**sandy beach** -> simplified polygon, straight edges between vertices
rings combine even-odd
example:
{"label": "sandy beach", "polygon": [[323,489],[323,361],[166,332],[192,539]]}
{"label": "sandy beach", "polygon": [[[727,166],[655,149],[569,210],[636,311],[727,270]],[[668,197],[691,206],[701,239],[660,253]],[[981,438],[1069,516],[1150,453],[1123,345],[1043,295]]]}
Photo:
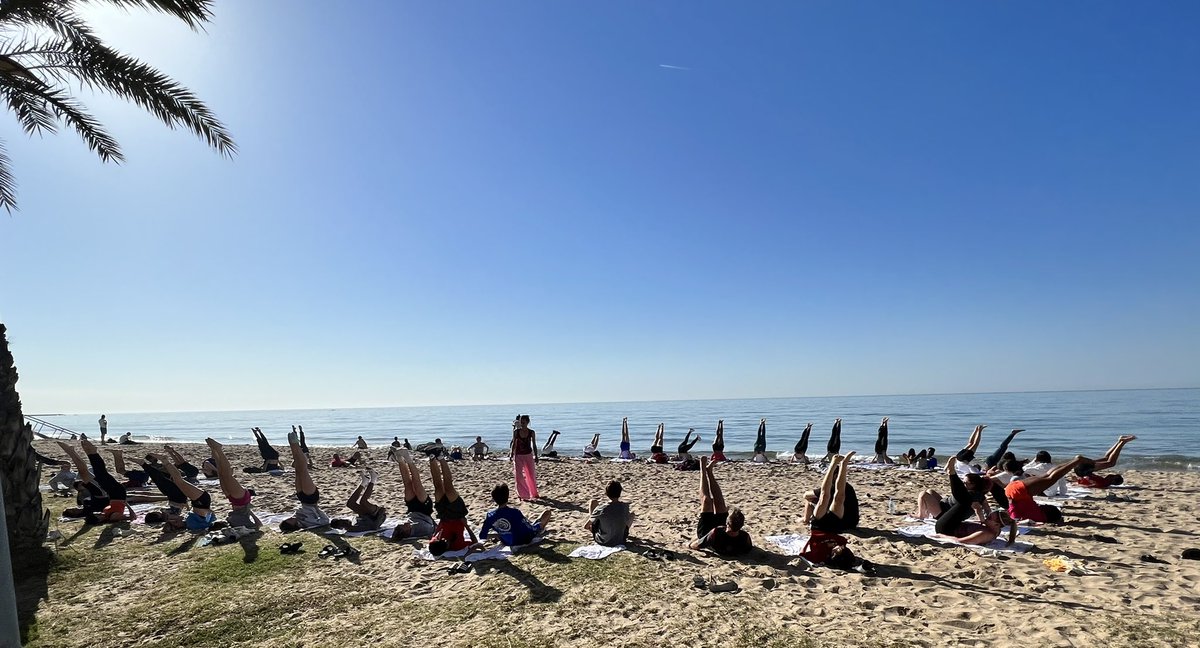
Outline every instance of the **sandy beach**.
{"label": "sandy beach", "polygon": [[[850,476],[862,503],[862,527],[849,535],[855,552],[879,566],[875,577],[807,565],[764,540],[768,536],[808,533],[800,524],[804,493],[819,486],[820,472],[800,465],[732,463],[715,469],[729,503],[743,508],[757,551],[747,559],[726,559],[686,549],[696,526],[699,474],[639,463],[563,461],[538,464],[542,502],[520,505],[531,519],[550,507],[555,517],[547,540],[506,560],[478,561],[467,574],[448,573],[451,562],[415,558],[416,544],[393,544],[376,537],[343,539],[362,553],[355,561],[317,557],[331,537],[308,532],[285,535],[271,530],[240,544],[198,547],[192,537],[134,523],[128,535],[71,522],[51,522],[63,538],[53,543],[59,558],[42,593],[19,581],[21,597],[42,597],[30,646],[237,646],[420,645],[523,646],[664,645],[963,646],[1196,645],[1200,639],[1200,562],[1179,559],[1183,549],[1200,546],[1200,474],[1126,471],[1126,487],[1063,503],[1067,525],[1038,528],[1020,538],[1033,546],[1023,553],[984,552],[896,534],[918,493],[928,487],[947,492],[942,472],[855,469]],[[588,503],[610,479],[620,479],[637,518],[628,549],[601,560],[567,558],[568,552],[592,540],[583,527]],[[512,480],[511,463],[496,460],[453,463],[454,476],[476,529],[490,506],[491,485]],[[313,449],[323,508],[332,516],[352,517],[344,502],[359,480],[358,470],[327,468],[333,449]],[[291,476],[244,475],[243,483],[257,490],[256,511],[286,513],[295,508]],[[367,451],[381,477],[373,499],[395,513],[404,509],[399,471],[385,460],[386,448]],[[253,446],[227,446],[235,467],[260,462]],[[1043,561],[1064,557],[1091,573],[1082,575],[1052,571]],[[694,577],[738,584],[736,591],[715,593],[695,587]],[[176,445],[196,465],[207,453],[202,446]],[[301,555],[279,556],[280,543],[304,541]],[[672,550],[674,560],[653,559],[644,555],[647,550]],[[57,513],[72,500],[47,496],[46,503]],[[56,445],[39,440],[38,450],[59,457]],[[213,485],[218,516],[229,506]],[[1142,554],[1152,554],[1168,564],[1143,563]],[[160,445],[131,448],[134,457]],[[896,500],[897,514],[888,514],[888,498]]]}

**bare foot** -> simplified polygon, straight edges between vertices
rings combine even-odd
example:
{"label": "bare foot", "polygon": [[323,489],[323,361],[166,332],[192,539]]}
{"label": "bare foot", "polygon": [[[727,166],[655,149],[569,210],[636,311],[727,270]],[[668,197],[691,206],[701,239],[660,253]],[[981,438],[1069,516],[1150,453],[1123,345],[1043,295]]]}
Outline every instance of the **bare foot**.
{"label": "bare foot", "polygon": [[82,440],[80,444],[85,453],[90,455],[96,453],[97,449],[95,445],[91,441],[84,439],[86,440]]}
{"label": "bare foot", "polygon": [[851,452],[844,456],[843,461],[844,463],[849,464],[852,458],[856,453],[856,451],[851,451]]}
{"label": "bare foot", "polygon": [[1025,431],[1024,429],[1013,429],[1010,433],[1014,435],[1019,433]]}

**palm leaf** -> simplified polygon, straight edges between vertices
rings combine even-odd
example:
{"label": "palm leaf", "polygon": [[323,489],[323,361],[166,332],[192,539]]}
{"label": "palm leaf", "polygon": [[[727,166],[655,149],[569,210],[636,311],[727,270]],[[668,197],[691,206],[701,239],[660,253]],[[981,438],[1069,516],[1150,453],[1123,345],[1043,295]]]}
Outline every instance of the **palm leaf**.
{"label": "palm leaf", "polygon": [[2,140],[0,140],[0,207],[2,207],[11,214],[16,207],[16,181],[12,171],[12,164]]}

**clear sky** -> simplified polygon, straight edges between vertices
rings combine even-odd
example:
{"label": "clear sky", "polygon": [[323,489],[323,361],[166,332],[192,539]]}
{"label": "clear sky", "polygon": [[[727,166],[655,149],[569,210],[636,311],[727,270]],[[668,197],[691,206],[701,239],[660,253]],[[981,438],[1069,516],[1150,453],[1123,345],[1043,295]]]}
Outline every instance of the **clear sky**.
{"label": "clear sky", "polygon": [[30,140],[8,116],[2,136],[16,165],[21,212],[0,218],[0,315],[7,324],[29,413],[580,401],[1184,386],[1200,383],[1200,3],[688,2],[535,3],[317,2],[220,2],[206,35],[150,14],[92,13],[109,42],[154,63],[198,92],[232,129],[242,152],[231,162],[130,107],[101,98],[91,102],[125,147],[126,165],[103,165],[70,133]]}

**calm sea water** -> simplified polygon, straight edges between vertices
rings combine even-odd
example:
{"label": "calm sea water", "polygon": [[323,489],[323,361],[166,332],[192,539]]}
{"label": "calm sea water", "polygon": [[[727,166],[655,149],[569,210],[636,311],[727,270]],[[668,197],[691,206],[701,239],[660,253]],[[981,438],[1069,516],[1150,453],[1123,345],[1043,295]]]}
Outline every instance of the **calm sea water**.
{"label": "calm sea water", "polygon": [[[759,418],[767,418],[768,452],[790,451],[807,421],[815,423],[808,454],[822,456],[835,416],[843,419],[843,452],[857,450],[860,455],[872,455],[878,424],[882,416],[889,416],[889,452],[894,455],[910,447],[936,447],[943,458],[962,447],[975,424],[987,423],[980,454],[990,453],[1011,428],[1026,428],[1010,448],[1020,456],[1030,456],[1039,450],[1047,450],[1058,460],[1077,454],[1101,455],[1121,433],[1139,435],[1122,453],[1122,466],[1167,469],[1200,469],[1200,389],[1151,390],[883,396],[483,406],[426,407],[108,414],[110,435],[132,431],[135,439],[199,442],[209,435],[225,442],[252,444],[249,426],[260,426],[275,445],[284,445],[292,424],[303,424],[310,445],[347,447],[361,434],[372,446],[388,444],[394,436],[410,439],[414,445],[440,437],[446,445],[467,445],[480,435],[495,449],[506,448],[511,437],[511,422],[516,414],[528,413],[541,443],[553,428],[562,432],[557,448],[561,454],[578,454],[594,433],[601,433],[601,450],[615,455],[620,438],[621,417],[628,417],[635,452],[646,452],[659,422],[666,423],[666,447],[675,447],[689,427],[695,427],[703,439],[695,449],[709,448],[718,418],[724,419],[727,454],[744,457],[752,448]],[[68,429],[98,434],[98,414],[53,416],[47,419]]]}

